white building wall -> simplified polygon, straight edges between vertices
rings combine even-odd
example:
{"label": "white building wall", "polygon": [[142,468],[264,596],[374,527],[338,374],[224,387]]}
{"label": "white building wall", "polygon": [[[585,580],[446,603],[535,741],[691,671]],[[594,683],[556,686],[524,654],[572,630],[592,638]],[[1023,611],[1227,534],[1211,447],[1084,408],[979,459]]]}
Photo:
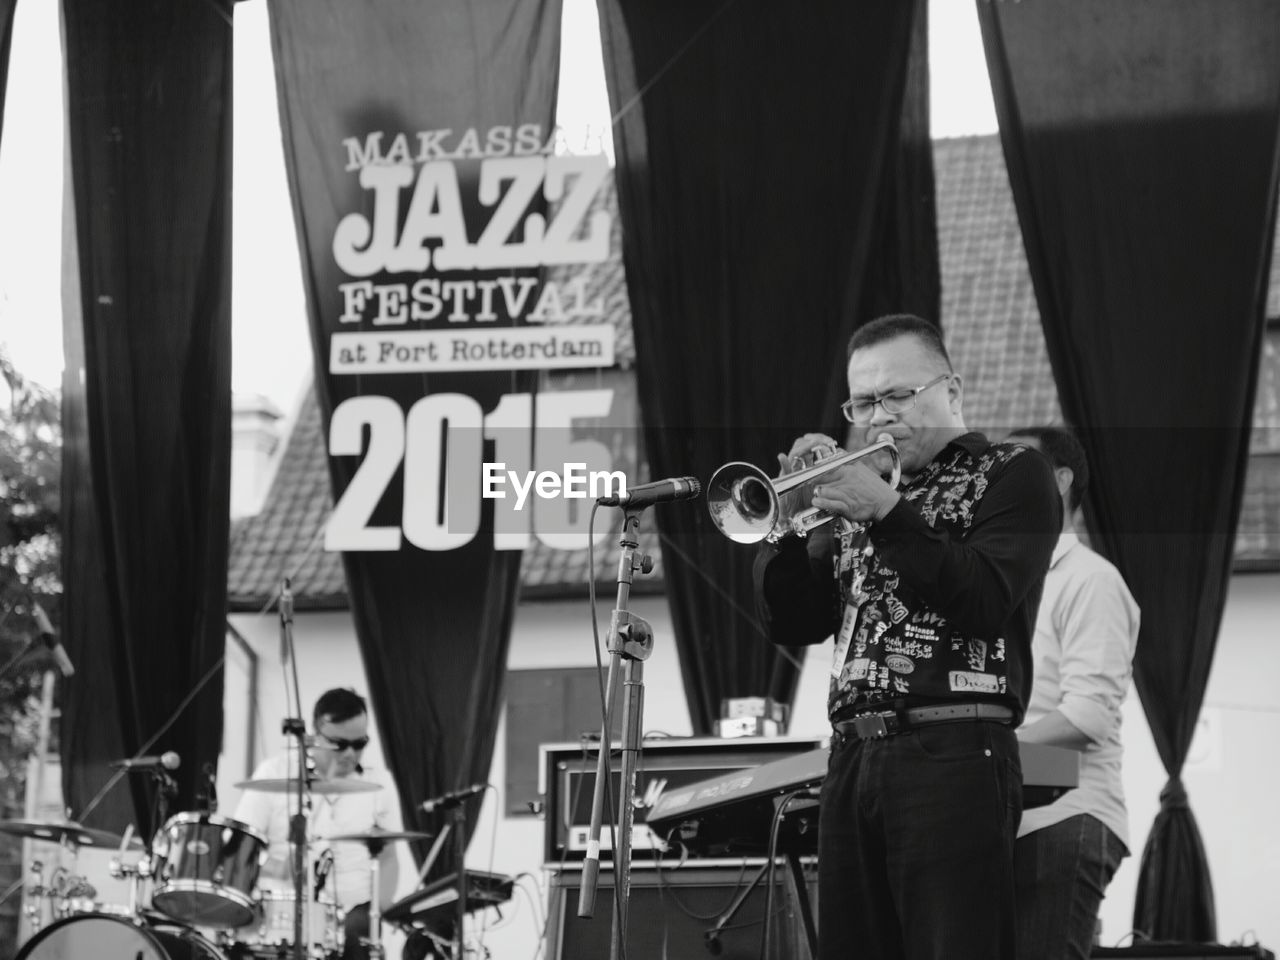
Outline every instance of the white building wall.
{"label": "white building wall", "polygon": [[[1280,823],[1272,812],[1280,784],[1276,759],[1280,728],[1280,575],[1260,574],[1234,577],[1199,732],[1184,777],[1213,871],[1221,941],[1230,942],[1251,932],[1273,950],[1280,941],[1280,916],[1274,906],[1280,895]],[[539,818],[501,816],[505,775],[505,725],[500,725],[490,781],[498,789],[487,796],[467,858],[469,867],[519,875],[535,901],[521,891],[485,936],[493,957],[533,959],[538,948],[545,905],[545,878],[541,875],[543,824]],[[1166,779],[1135,693],[1125,705],[1126,785],[1130,808],[1133,855],[1124,861],[1102,908],[1103,942],[1112,945],[1130,931],[1140,856]],[[512,669],[587,666],[595,664],[585,602],[528,602],[518,607],[508,663]],[[295,628],[304,711],[327,687],[344,685],[368,692],[348,613],[298,613]],[[632,609],[654,625],[655,652],[646,666],[645,727],[683,736],[691,732],[669,615],[664,598],[633,597]],[[257,753],[280,747],[279,722],[285,707],[276,618],[238,615],[231,619],[259,655]],[[228,646],[226,750],[220,768],[222,808],[229,813],[237,796],[229,784],[245,777],[244,745],[248,714],[243,656]],[[826,689],[831,643],[808,650],[790,733],[797,736],[824,736]],[[412,890],[409,860],[402,854],[401,893]],[[599,605],[602,631],[612,605],[611,595]],[[367,752],[371,763],[383,763],[376,738]]]}

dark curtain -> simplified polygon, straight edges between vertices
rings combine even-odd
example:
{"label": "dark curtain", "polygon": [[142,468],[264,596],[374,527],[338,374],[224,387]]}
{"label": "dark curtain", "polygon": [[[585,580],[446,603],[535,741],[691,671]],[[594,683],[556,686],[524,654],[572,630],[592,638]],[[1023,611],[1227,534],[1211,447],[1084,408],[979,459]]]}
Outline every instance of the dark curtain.
{"label": "dark curtain", "polygon": [[[746,460],[776,474],[777,457],[799,434],[820,429],[843,436],[838,404],[845,394],[845,342],[856,326],[878,312],[911,308],[937,316],[938,278],[932,167],[929,151],[924,4],[890,0],[853,4],[832,0],[788,6],[754,0],[654,3],[647,0],[600,0],[602,31],[615,134],[626,273],[633,315],[644,435],[652,477],[692,474],[704,481],[725,461]],[[677,647],[695,732],[711,732],[723,697],[765,694],[790,702],[798,677],[795,654],[770,647],[754,615],[750,549],[728,542],[712,525],[702,505],[680,504],[656,508]]]}
{"label": "dark curtain", "polygon": [[1143,611],[1134,678],[1169,779],[1144,855],[1133,926],[1156,939],[1208,941],[1215,938],[1214,904],[1207,862],[1180,775],[1201,706],[1225,599],[1245,472],[1276,207],[1280,8],[1267,0],[1132,0],[1044,0],[1025,4],[978,3],[1009,173],[1064,415],[1081,432],[1094,477],[1086,506],[1091,531],[1125,577]]}
{"label": "dark curtain", "polygon": [[[344,139],[383,131],[382,149],[391,149],[396,133],[406,132],[417,154],[419,131],[451,131],[441,147],[449,153],[468,129],[478,130],[481,144],[492,127],[536,124],[545,136],[551,131],[558,71],[560,3],[511,0],[461,0],[416,5],[387,0],[357,4],[341,0],[278,0],[270,9],[290,187],[303,257],[318,392],[326,424],[340,405],[356,397],[388,397],[404,411],[429,394],[462,393],[490,412],[504,393],[530,391],[532,375],[512,372],[361,375],[328,373],[330,340],[336,332],[378,332],[370,321],[338,323],[344,308],[338,285],[352,279],[339,269],[332,252],[337,223],[352,211],[372,216],[374,205],[350,165]],[[384,756],[398,785],[406,826],[435,831],[445,822],[418,809],[422,801],[470,783],[487,781],[502,702],[509,636],[519,587],[520,550],[495,550],[488,501],[481,532],[464,546],[444,551],[421,550],[405,538],[394,551],[344,552],[346,579]],[[488,214],[477,203],[479,160],[455,160],[468,237],[474,244]],[[406,499],[402,466],[382,494],[371,523],[399,528]],[[334,500],[339,500],[362,462],[357,456],[329,456]],[[538,269],[450,272],[444,278],[538,277]],[[414,284],[419,274],[383,272],[370,279]],[[436,874],[454,867],[451,848],[437,861]],[[510,326],[517,318],[505,313],[490,326]],[[479,474],[475,484],[465,495],[478,496]]]}
{"label": "dark curtain", "polygon": [[[156,0],[102,0],[64,4],[70,175],[74,205],[74,261],[68,289],[78,297],[68,304],[68,371],[64,401],[64,619],[67,647],[79,670],[66,686],[62,732],[64,794],[77,814],[106,781],[106,761],[135,753],[174,750],[181,755],[175,810],[193,808],[203,765],[216,763],[220,751],[230,462],[230,375],[231,3],[218,0],[197,4],[173,4]],[[92,821],[120,831],[131,821],[150,831],[151,779],[131,776],[132,812],[117,787]]]}
{"label": "dark curtain", "polygon": [[[941,297],[932,141],[930,127],[927,2],[916,2],[897,137],[889,143],[890,157],[885,165],[872,230],[873,238],[861,284],[861,304],[854,314],[856,326],[887,313],[911,312],[941,325],[940,308]],[[837,395],[830,407],[846,400],[847,388],[842,368],[836,386]],[[833,423],[836,429],[848,429],[837,413]]]}
{"label": "dark curtain", "polygon": [[16,6],[16,0],[0,0],[0,135],[2,135],[9,61],[11,46],[14,11]]}

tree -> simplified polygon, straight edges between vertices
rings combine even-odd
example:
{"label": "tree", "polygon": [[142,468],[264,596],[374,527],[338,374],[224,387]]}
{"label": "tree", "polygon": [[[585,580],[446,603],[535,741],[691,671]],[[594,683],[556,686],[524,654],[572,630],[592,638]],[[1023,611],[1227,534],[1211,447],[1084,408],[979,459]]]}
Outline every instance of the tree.
{"label": "tree", "polygon": [[[0,664],[8,664],[38,632],[33,618],[36,601],[58,623],[61,593],[59,520],[61,455],[60,407],[58,395],[24,378],[0,348]],[[46,652],[29,653],[0,680],[0,818],[22,817],[24,810],[27,760],[36,745],[39,723],[39,697],[42,675],[51,666]],[[0,833],[0,897],[21,877],[20,840]],[[0,956],[11,952],[16,934],[12,898],[0,911]]]}

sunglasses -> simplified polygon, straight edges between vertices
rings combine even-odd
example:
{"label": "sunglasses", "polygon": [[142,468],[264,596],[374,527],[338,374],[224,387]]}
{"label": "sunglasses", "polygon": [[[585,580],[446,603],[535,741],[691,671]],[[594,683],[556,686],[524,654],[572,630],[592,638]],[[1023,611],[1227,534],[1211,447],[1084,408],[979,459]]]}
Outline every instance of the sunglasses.
{"label": "sunglasses", "polygon": [[336,752],[340,752],[351,749],[357,752],[361,751],[367,746],[370,741],[369,736],[364,736],[354,739],[346,739],[334,737],[323,734],[319,734]]}

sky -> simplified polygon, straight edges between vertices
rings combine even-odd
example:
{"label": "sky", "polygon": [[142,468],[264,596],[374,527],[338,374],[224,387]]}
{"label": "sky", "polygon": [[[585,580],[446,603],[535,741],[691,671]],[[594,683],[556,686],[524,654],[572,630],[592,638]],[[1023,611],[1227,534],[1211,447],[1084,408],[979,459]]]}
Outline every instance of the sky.
{"label": "sky", "polygon": [[[233,224],[233,389],[238,393],[264,395],[285,414],[291,413],[308,381],[311,365],[299,256],[292,221],[276,105],[267,23],[267,0],[249,0],[235,5]],[[63,148],[63,87],[57,2],[35,0],[17,4],[9,76],[0,142],[0,338],[19,370],[31,379],[51,387],[59,385],[63,363],[61,336],[61,231]],[[996,121],[974,4],[966,0],[929,0],[932,133],[936,137],[995,132]],[[558,121],[570,143],[597,143],[607,136],[610,121],[594,0],[565,0]]]}

